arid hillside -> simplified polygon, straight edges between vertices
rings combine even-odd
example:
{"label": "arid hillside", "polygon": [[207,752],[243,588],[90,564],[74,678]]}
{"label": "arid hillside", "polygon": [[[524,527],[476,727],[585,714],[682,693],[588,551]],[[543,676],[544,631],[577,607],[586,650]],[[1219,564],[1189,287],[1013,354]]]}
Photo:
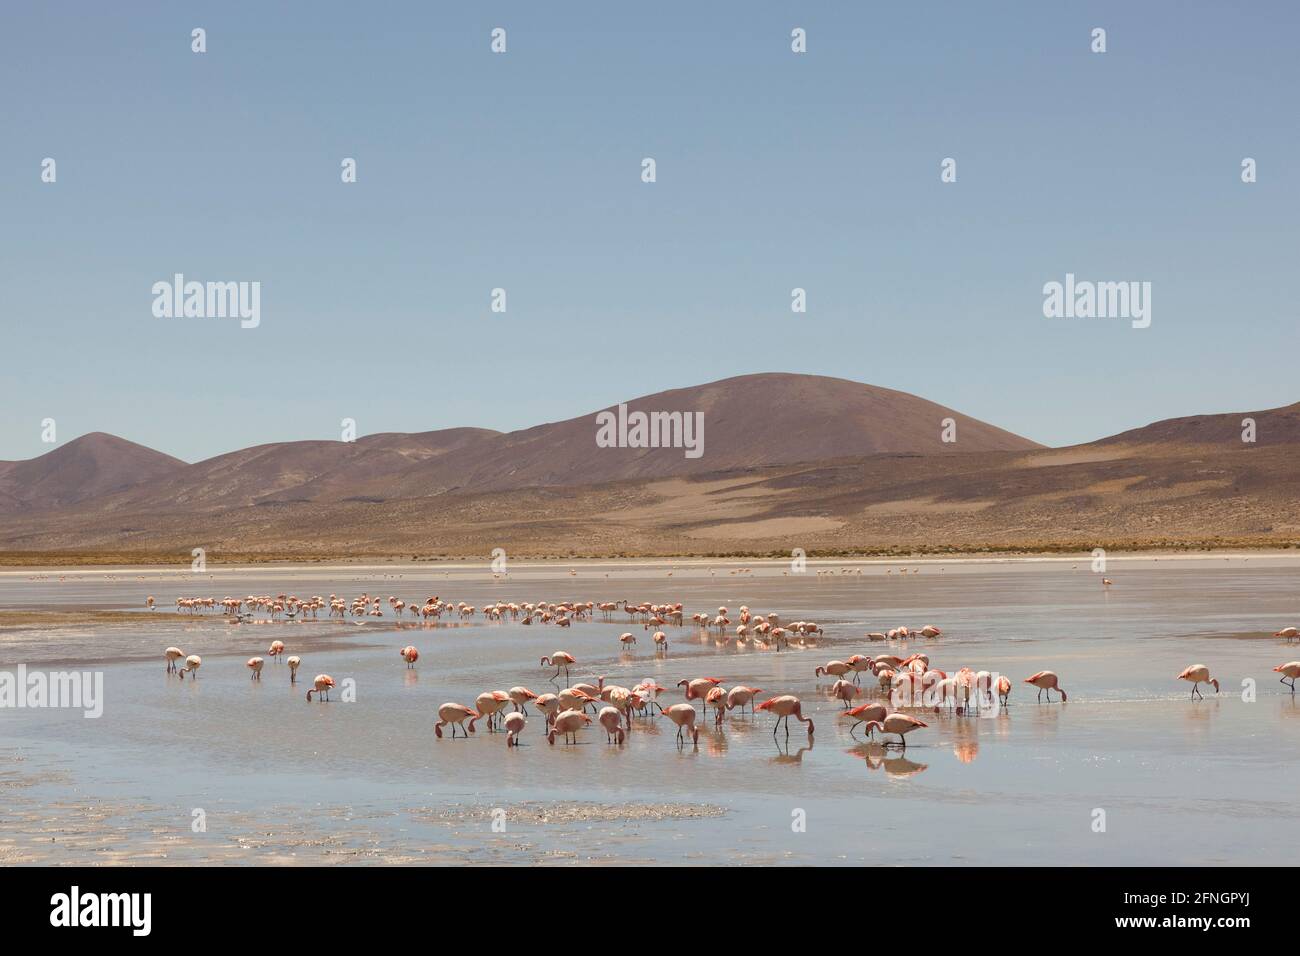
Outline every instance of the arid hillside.
{"label": "arid hillside", "polygon": [[[957,446],[927,447],[938,407],[907,396],[892,403],[922,433],[919,449],[899,451],[907,429],[869,425],[862,410],[889,397],[831,382],[829,395],[857,395],[849,434],[872,452],[832,455],[841,426],[830,399],[807,401],[799,412],[768,406],[775,430],[769,446],[812,459],[793,461],[748,460],[765,445],[754,408],[742,415],[734,399],[698,391],[694,400],[709,405],[704,472],[677,449],[602,449],[594,447],[591,419],[551,425],[545,451],[534,436],[460,429],[414,435],[373,436],[351,444],[308,442],[249,449],[52,510],[0,515],[0,561],[128,560],[188,561],[191,548],[204,547],[213,560],[483,557],[499,546],[515,556],[777,555],[800,548],[809,554],[1269,546],[1300,544],[1300,429],[1292,428],[1296,408],[1172,420],[1071,448],[1047,449],[968,419],[959,419]],[[802,377],[758,376],[743,380],[746,391],[763,380],[792,402]],[[1259,442],[1241,442],[1241,418],[1256,419]],[[960,450],[965,440],[979,436],[992,448]],[[806,430],[781,445],[780,427]]]}

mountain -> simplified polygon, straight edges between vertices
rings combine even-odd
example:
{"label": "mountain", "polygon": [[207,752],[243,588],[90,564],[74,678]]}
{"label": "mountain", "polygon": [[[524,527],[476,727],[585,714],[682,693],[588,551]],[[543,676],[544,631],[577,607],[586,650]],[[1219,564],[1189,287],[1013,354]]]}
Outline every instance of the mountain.
{"label": "mountain", "polygon": [[[395,478],[389,490],[393,496],[410,497],[458,488],[478,490],[506,490],[520,487],[592,484],[618,480],[667,477],[877,454],[943,454],[1036,449],[1039,444],[911,394],[836,378],[782,373],[759,373],[658,393],[627,401],[628,412],[702,413],[703,425],[702,455],[691,459],[682,448],[601,448],[596,446],[596,413],[506,434],[477,450],[472,459],[428,461]],[[950,418],[956,422],[956,442],[942,442],[943,420]]]}
{"label": "mountain", "polygon": [[38,511],[67,506],[181,472],[187,467],[183,461],[115,436],[97,432],[79,437],[39,457],[24,461],[0,462],[0,512]]}
{"label": "mountain", "polygon": [[387,480],[421,462],[436,461],[445,456],[465,454],[501,433],[475,428],[455,428],[413,434],[387,433],[367,436],[353,441],[298,441],[264,444],[222,455],[193,464],[182,471],[133,488],[105,504],[115,510],[149,507],[171,510],[228,508],[265,503],[311,500],[340,500],[367,495],[370,487],[382,488]]}
{"label": "mountain", "polygon": [[[1021,549],[1046,550],[1155,547],[1293,546],[1300,542],[1300,471],[1293,466],[1300,430],[1300,405],[1263,411],[1170,419],[1083,445],[1050,449],[912,395],[835,378],[761,373],[629,400],[630,411],[703,413],[703,455],[689,459],[682,448],[604,448],[596,446],[597,413],[506,434],[473,428],[369,436],[353,442],[303,441],[260,445],[189,465],[109,435],[89,435],[30,462],[0,463],[0,548],[12,562],[48,560],[185,561],[197,542],[222,560],[331,559],[396,556],[485,556],[500,546],[513,556],[656,554],[788,554],[795,547],[812,552]],[[1241,442],[1242,418],[1255,419],[1258,442]],[[940,441],[944,418],[956,421],[956,443]]]}
{"label": "mountain", "polygon": [[1263,411],[1200,415],[1163,420],[1102,439],[1094,444],[1207,444],[1241,449],[1251,447],[1252,443],[1242,441],[1243,419],[1250,418],[1255,422],[1255,445],[1300,444],[1300,403]]}
{"label": "mountain", "polygon": [[[384,500],[438,495],[455,490],[504,490],[536,486],[584,485],[619,480],[691,475],[724,470],[885,453],[930,454],[1035,449],[1035,443],[911,394],[835,378],[766,372],[668,391],[627,401],[629,411],[699,413],[704,417],[702,455],[691,459],[682,448],[597,448],[596,413],[506,434],[484,429],[456,428],[422,433],[373,435],[348,443],[337,441],[294,441],[256,446],[107,487],[76,488],[80,472],[71,469],[60,479],[80,500],[126,489],[100,502],[110,512],[201,510],[310,501]],[[944,418],[956,422],[956,442],[940,441]],[[61,449],[26,464],[29,473],[65,450]],[[27,486],[15,479],[10,494],[19,494]],[[17,510],[0,498],[0,512]]]}

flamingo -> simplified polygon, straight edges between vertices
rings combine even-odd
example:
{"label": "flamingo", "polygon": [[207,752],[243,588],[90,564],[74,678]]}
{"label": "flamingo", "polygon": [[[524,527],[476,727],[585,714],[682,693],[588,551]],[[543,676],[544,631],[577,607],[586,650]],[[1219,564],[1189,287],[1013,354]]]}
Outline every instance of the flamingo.
{"label": "flamingo", "polygon": [[419,652],[417,648],[412,645],[408,645],[400,650],[399,654],[406,662],[408,669],[412,669],[419,658]]}
{"label": "flamingo", "polygon": [[625,649],[637,643],[635,635],[630,632],[626,632],[620,635],[619,640]]}
{"label": "flamingo", "polygon": [[528,688],[521,686],[511,687],[507,693],[516,708],[516,711],[526,716],[527,712],[526,703],[530,700],[536,699],[538,695],[532,692]]}
{"label": "flamingo", "polygon": [[559,699],[556,694],[547,693],[535,696],[533,701],[538,710],[546,717],[548,726],[561,709]]}
{"label": "flamingo", "polygon": [[624,741],[625,735],[622,726],[622,712],[614,706],[606,706],[599,711],[597,719],[606,731],[607,735],[607,743],[612,742],[622,745]]}
{"label": "flamingo", "polygon": [[572,742],[576,744],[576,732],[591,723],[592,718],[579,710],[569,709],[562,711],[555,716],[547,736],[548,744],[553,745],[558,732],[564,734],[566,744],[570,742],[569,738],[573,737]]}
{"label": "flamingo", "polygon": [[691,704],[681,703],[662,710],[663,714],[667,717],[678,727],[677,737],[678,743],[684,743],[683,734],[689,727],[693,743],[698,744],[699,731],[696,722],[699,715]]}
{"label": "flamingo", "polygon": [[[452,724],[452,737],[455,738],[456,727],[459,727],[467,739],[469,733],[474,732],[474,723],[481,716],[478,712],[462,704],[449,702],[441,705],[438,709],[439,720],[435,725],[435,734],[437,738],[442,739],[442,727],[447,724]],[[465,720],[469,720],[468,733],[464,726]]]}
{"label": "flamingo", "polygon": [[654,644],[657,652],[666,653],[669,645],[666,634],[662,631],[656,631],[653,637]]}
{"label": "flamingo", "polygon": [[251,672],[250,679],[256,680],[260,680],[261,672],[264,665],[264,659],[261,657],[252,657],[245,663]]}
{"label": "flamingo", "polygon": [[561,710],[576,710],[585,711],[587,704],[599,704],[601,699],[575,687],[570,687],[559,691],[556,696]]}
{"label": "flamingo", "polygon": [[685,696],[686,700],[699,699],[704,702],[705,713],[701,716],[707,716],[707,697],[708,691],[722,682],[721,678],[705,677],[691,680],[684,679],[678,682],[677,687],[686,686]]}
{"label": "flamingo", "polygon": [[486,717],[489,731],[493,732],[496,728],[497,716],[511,701],[509,695],[501,690],[481,693],[476,700],[476,706],[481,717]]}
{"label": "flamingo", "polygon": [[1030,677],[1025,679],[1024,682],[1035,686],[1039,689],[1038,700],[1041,701],[1043,690],[1048,691],[1048,702],[1052,702],[1050,695],[1052,689],[1056,689],[1060,694],[1063,702],[1068,699],[1066,693],[1059,685],[1059,678],[1054,672],[1046,670],[1035,673]]}
{"label": "flamingo", "polygon": [[847,711],[851,700],[861,695],[861,691],[859,687],[851,682],[843,679],[838,679],[832,687],[831,694],[834,697],[844,702],[844,707]]}
{"label": "flamingo", "polygon": [[715,686],[706,692],[705,705],[712,704],[714,707],[716,724],[720,727],[722,723],[726,700],[727,691],[722,686]]}
{"label": "flamingo", "polygon": [[860,685],[860,675],[864,672],[869,671],[874,663],[873,659],[856,653],[845,660],[846,664],[853,673],[853,682]]}
{"label": "flamingo", "polygon": [[805,718],[801,712],[801,703],[798,697],[791,695],[782,695],[770,699],[758,705],[757,710],[767,710],[774,714],[777,718],[773,734],[775,739],[777,730],[783,719],[785,723],[787,739],[789,734],[788,721],[790,716],[794,716],[800,721],[806,724],[810,739],[814,732],[814,725],[811,718]]}
{"label": "flamingo", "polygon": [[824,665],[818,666],[815,670],[815,676],[832,676],[836,678],[841,678],[851,670],[850,665],[842,661],[837,660],[833,660]]}
{"label": "flamingo", "polygon": [[885,717],[883,721],[868,721],[867,726],[869,732],[879,729],[884,733],[890,733],[898,735],[902,749],[906,749],[905,735],[914,730],[927,727],[926,723],[910,715],[901,713],[892,713]]}
{"label": "flamingo", "polygon": [[743,714],[745,705],[749,703],[752,713],[753,700],[756,695],[762,692],[762,688],[755,688],[739,685],[730,689],[727,694],[726,706],[728,710],[739,707]]}
{"label": "flamingo", "polygon": [[300,656],[290,656],[286,662],[290,670],[291,685],[296,683],[296,674],[301,662]]}
{"label": "flamingo", "polygon": [[1009,696],[1012,688],[1012,683],[1009,678],[1004,675],[1000,675],[997,680],[996,687],[999,698],[1000,704],[1005,707],[1007,705]]}
{"label": "flamingo", "polygon": [[[846,711],[844,715],[855,720],[850,729],[851,736],[855,736],[856,727],[863,723],[881,723],[887,715],[888,710],[885,704],[878,702],[873,702],[858,706]],[[870,734],[874,735],[874,728],[869,727]]]}
{"label": "flamingo", "polygon": [[1178,675],[1178,679],[1186,680],[1193,683],[1192,697],[1203,696],[1199,691],[1199,683],[1208,683],[1213,685],[1217,694],[1219,690],[1219,681],[1211,676],[1208,666],[1201,664],[1195,664],[1186,668]]}
{"label": "flamingo", "polygon": [[167,662],[166,673],[172,673],[178,670],[177,661],[185,657],[184,652],[178,648],[173,646],[166,648],[164,654]]}
{"label": "flamingo", "polygon": [[196,655],[191,655],[186,658],[185,666],[179,669],[178,674],[183,681],[185,673],[192,673],[196,676],[198,668],[201,666],[202,660],[200,656]]}
{"label": "flamingo", "polygon": [[1290,626],[1273,633],[1273,636],[1277,638],[1285,638],[1288,642],[1295,638],[1300,637],[1300,629],[1294,626]]}
{"label": "flamingo", "polygon": [[541,657],[540,666],[548,667],[552,666],[556,667],[556,671],[550,680],[554,681],[563,669],[567,682],[569,678],[569,667],[577,663],[576,658],[564,651],[556,650],[550,657]]}
{"label": "flamingo", "polygon": [[271,644],[268,650],[268,654],[273,658],[278,660],[280,656],[284,653],[285,646],[282,640],[274,640]]}
{"label": "flamingo", "polygon": [[331,688],[335,686],[335,681],[330,675],[324,674],[319,674],[314,678],[313,685],[313,689],[308,691],[305,698],[310,702],[313,693],[318,694],[321,700],[328,700],[328,693]]}
{"label": "flamingo", "polygon": [[1279,665],[1273,668],[1273,672],[1281,673],[1283,675],[1279,680],[1286,685],[1288,677],[1290,680],[1291,693],[1295,694],[1295,680],[1300,674],[1300,661],[1294,661]]}
{"label": "flamingo", "polygon": [[516,711],[505,716],[504,725],[506,729],[506,739],[507,747],[515,746],[519,746],[519,738],[523,731],[526,725],[526,717],[521,713]]}

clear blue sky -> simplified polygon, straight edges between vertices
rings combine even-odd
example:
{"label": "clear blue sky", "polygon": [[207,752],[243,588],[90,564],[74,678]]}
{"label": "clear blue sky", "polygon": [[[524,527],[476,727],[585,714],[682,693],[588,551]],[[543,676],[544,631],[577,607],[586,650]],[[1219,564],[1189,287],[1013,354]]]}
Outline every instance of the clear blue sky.
{"label": "clear blue sky", "polygon": [[[8,3],[0,32],[0,296],[6,351],[0,395],[0,459],[40,455],[40,419],[56,418],[61,443],[87,431],[105,430],[190,460],[273,439],[338,438],[340,418],[355,417],[360,433],[473,425],[507,430],[584,413],[636,395],[762,370],[828,374],[910,391],[1048,444],[1076,443],[1173,415],[1273,407],[1299,400],[1295,279],[1300,145],[1295,3],[1194,3],[528,2],[490,3]],[[1044,319],[1041,286],[1063,276],[1153,282],[1153,326],[1135,331],[1122,321]],[[154,318],[150,286],[178,271],[190,278],[262,282],[262,326],[246,331],[230,320]],[[809,313],[790,314],[793,286],[808,289]],[[358,159],[359,183],[340,183],[341,158]],[[490,53],[489,31],[507,28],[509,53]],[[957,158],[958,183],[939,183],[939,161]],[[1242,157],[1259,161],[1259,183],[1240,183]],[[1108,29],[1108,53],[1089,52],[1092,27]],[[489,312],[489,291],[507,288],[509,312]],[[789,31],[807,29],[809,53],[791,54]],[[45,156],[58,160],[58,184],[38,180]],[[658,183],[639,181],[643,156],[657,159]],[[189,51],[194,26],[208,30],[208,53]]]}

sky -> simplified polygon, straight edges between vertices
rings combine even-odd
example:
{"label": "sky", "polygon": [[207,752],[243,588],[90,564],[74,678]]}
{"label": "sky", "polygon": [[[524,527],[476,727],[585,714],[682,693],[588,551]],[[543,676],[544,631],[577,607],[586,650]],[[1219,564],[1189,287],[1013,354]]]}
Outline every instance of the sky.
{"label": "sky", "polygon": [[[10,3],[0,15],[0,312],[7,354],[0,386],[0,460],[42,455],[42,420],[55,419],[59,444],[93,430],[110,432],[191,461],[265,441],[338,437],[345,417],[363,434],[471,425],[506,430],[575,417],[639,395],[765,370],[831,375],[911,392],[1049,445],[1075,444],[1175,415],[1264,409],[1296,402],[1296,266],[1300,131],[1295,119],[1297,6],[1291,3],[791,2],[425,3]],[[1087,280],[1151,282],[1151,323],[1044,317],[1043,286],[1070,273]],[[154,316],[152,286],[178,272],[192,280],[261,282],[260,322]],[[1241,182],[1242,158],[1256,159],[1258,182]],[[956,159],[957,182],[940,182],[940,162]],[[807,53],[791,52],[792,29],[807,31]],[[357,160],[357,182],[341,182],[342,159]],[[790,311],[794,287],[806,289],[807,312]],[[193,28],[206,30],[207,53],[191,52]],[[506,289],[506,312],[491,311],[492,289]],[[1106,53],[1091,52],[1095,27],[1106,29]],[[506,53],[490,49],[495,27],[506,29]],[[643,158],[656,160],[656,182],[642,182]],[[45,157],[56,160],[56,182],[40,180]]]}

